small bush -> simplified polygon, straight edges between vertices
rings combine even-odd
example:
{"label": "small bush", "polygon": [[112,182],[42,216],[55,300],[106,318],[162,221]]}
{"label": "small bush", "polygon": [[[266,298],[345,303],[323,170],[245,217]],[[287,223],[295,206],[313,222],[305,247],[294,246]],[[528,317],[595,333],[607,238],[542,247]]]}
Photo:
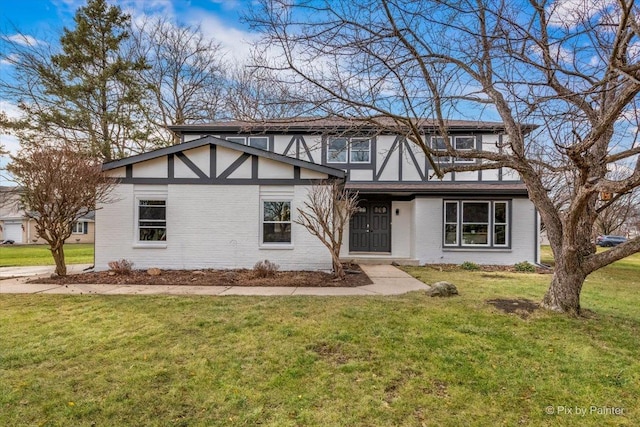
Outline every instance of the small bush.
{"label": "small bush", "polygon": [[268,260],[264,260],[256,263],[253,268],[255,274],[258,278],[262,278],[275,277],[276,273],[279,269],[279,265],[272,262]]}
{"label": "small bush", "polygon": [[464,270],[472,271],[479,270],[480,268],[480,266],[478,264],[471,262],[465,261],[459,266]]}
{"label": "small bush", "polygon": [[127,275],[131,273],[134,263],[125,259],[121,259],[116,261],[111,261],[107,264],[111,270],[117,274],[122,275]]}
{"label": "small bush", "polygon": [[516,263],[514,266],[515,271],[520,272],[525,272],[529,273],[537,271],[536,270],[535,266],[526,261],[522,261],[524,262]]}

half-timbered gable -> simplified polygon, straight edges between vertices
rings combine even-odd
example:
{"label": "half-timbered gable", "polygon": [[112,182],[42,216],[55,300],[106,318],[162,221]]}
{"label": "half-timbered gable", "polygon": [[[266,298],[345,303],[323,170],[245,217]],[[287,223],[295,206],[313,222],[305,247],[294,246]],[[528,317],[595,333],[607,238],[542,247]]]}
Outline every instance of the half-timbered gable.
{"label": "half-timbered gable", "polygon": [[[319,241],[295,222],[298,208],[303,207],[310,187],[328,179],[343,179],[348,190],[359,193],[360,205],[350,222],[341,253],[344,259],[362,262],[447,263],[512,264],[523,261],[539,261],[538,216],[517,173],[507,169],[452,172],[439,180],[421,148],[399,135],[369,126],[358,126],[340,119],[298,119],[289,121],[244,122],[234,121],[171,127],[181,138],[181,144],[109,163],[104,166],[105,173],[119,180],[116,203],[104,206],[99,213],[96,241],[96,266],[105,269],[108,261],[121,257],[129,258],[141,267],[156,266],[167,268],[224,268],[251,267],[257,260],[268,259],[281,265],[283,269],[329,269],[331,262],[328,252]],[[500,151],[505,149],[502,123],[450,121],[448,142],[458,150]],[[423,120],[421,127],[425,144],[437,150],[447,146],[433,124]],[[469,164],[480,160],[443,157],[434,159],[442,164]]]}

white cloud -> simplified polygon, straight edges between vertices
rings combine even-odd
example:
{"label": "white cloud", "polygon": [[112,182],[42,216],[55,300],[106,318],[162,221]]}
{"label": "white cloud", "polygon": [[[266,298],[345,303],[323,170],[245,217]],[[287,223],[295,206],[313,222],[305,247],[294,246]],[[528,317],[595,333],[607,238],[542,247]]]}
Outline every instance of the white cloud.
{"label": "white cloud", "polygon": [[253,42],[257,41],[259,35],[233,27],[221,20],[217,15],[199,10],[192,9],[188,14],[183,17],[189,24],[196,25],[200,25],[202,33],[207,37],[220,43],[229,56],[237,60],[242,61],[250,57],[251,48]]}
{"label": "white cloud", "polygon": [[24,46],[35,46],[43,42],[40,41],[34,37],[29,35],[21,34],[14,34],[9,36],[3,36],[3,38],[13,43]]}
{"label": "white cloud", "polygon": [[550,26],[571,28],[575,27],[581,22],[588,20],[615,4],[615,0],[557,0],[545,8]]}

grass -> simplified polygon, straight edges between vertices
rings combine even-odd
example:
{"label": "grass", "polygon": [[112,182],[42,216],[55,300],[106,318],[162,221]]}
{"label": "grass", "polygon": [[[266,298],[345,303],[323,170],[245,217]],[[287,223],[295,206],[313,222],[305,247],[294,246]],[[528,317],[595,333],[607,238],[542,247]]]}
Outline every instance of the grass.
{"label": "grass", "polygon": [[[0,426],[30,425],[53,426],[82,425],[212,426],[235,425],[296,426],[419,426],[500,425],[569,426],[638,425],[640,421],[640,349],[637,342],[640,331],[640,254],[591,275],[583,292],[583,305],[590,315],[577,319],[539,311],[527,319],[499,312],[484,302],[492,298],[541,298],[551,276],[536,274],[470,271],[441,272],[427,267],[407,269],[428,282],[448,280],[456,284],[462,296],[450,299],[430,298],[419,292],[395,297],[233,297],[3,295],[0,301]],[[589,413],[592,407],[622,408],[623,415]],[[587,410],[584,416],[556,412],[577,408]],[[546,407],[552,406],[556,414],[546,414]]]}
{"label": "grass", "polygon": [[[48,245],[2,245],[0,248],[0,267],[21,266],[55,265],[53,258],[49,249]],[[94,261],[94,244],[67,244],[64,246],[65,252],[65,259],[67,264],[92,264]]]}

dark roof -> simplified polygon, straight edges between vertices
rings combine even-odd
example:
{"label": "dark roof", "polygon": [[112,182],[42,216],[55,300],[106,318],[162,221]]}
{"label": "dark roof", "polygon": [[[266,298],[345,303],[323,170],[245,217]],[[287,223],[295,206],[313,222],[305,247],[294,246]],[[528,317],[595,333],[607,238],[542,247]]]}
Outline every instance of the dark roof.
{"label": "dark roof", "polygon": [[[243,121],[239,120],[221,121],[202,124],[190,124],[169,126],[170,129],[176,132],[277,132],[291,132],[314,133],[333,131],[337,132],[351,130],[366,131],[374,133],[379,133],[383,131],[390,132],[403,128],[389,117],[377,117],[366,119],[354,119],[311,117],[300,117],[302,118],[274,119],[259,121]],[[449,129],[457,131],[504,131],[504,123],[498,122],[459,120],[447,120],[446,123]],[[413,121],[426,132],[435,132],[437,128],[437,122],[432,119],[417,119]],[[528,132],[534,129],[535,125],[523,125],[524,130]]]}
{"label": "dark roof", "polygon": [[441,194],[491,194],[527,195],[527,190],[525,184],[518,182],[510,183],[498,182],[494,183],[472,182],[461,183],[459,182],[446,182],[440,181],[408,183],[375,183],[364,182],[360,183],[351,181],[346,184],[347,189],[364,193],[391,193],[440,195]]}
{"label": "dark roof", "polygon": [[225,140],[210,136],[206,136],[192,141],[154,150],[149,152],[122,159],[116,160],[103,164],[102,169],[104,171],[111,170],[125,166],[154,159],[179,152],[204,146],[211,145],[219,146],[284,163],[327,174],[337,178],[345,178],[346,174],[343,170],[289,157],[279,154]]}

